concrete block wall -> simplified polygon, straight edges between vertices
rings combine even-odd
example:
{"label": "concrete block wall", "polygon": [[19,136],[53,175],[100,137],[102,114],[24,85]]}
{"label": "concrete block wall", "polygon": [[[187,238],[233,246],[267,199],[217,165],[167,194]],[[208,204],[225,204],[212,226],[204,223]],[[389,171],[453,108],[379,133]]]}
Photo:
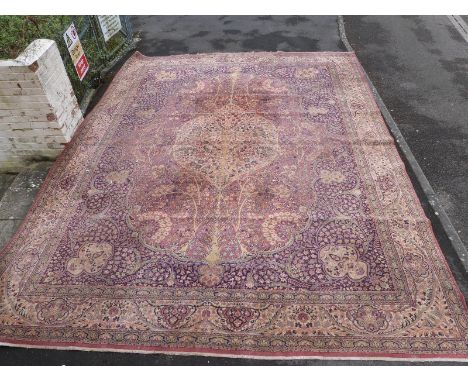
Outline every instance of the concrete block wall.
{"label": "concrete block wall", "polygon": [[0,60],[0,171],[12,171],[19,170],[33,161],[43,159],[54,159],[63,149],[65,144],[70,141],[76,129],[83,117],[61,58],[56,43],[52,40],[41,39],[33,41],[19,57],[13,60]]}

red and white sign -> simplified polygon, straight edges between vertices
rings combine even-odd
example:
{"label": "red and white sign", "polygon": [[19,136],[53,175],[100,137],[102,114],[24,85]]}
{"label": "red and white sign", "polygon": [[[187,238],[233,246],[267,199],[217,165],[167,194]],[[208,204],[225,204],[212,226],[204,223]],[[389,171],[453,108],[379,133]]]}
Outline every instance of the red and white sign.
{"label": "red and white sign", "polygon": [[89,65],[80,42],[78,34],[75,27],[73,22],[64,34],[64,39],[71,57],[80,81],[84,78],[89,69]]}
{"label": "red and white sign", "polygon": [[83,79],[87,72],[89,68],[89,64],[88,63],[85,55],[83,53],[75,65],[75,68],[80,79],[81,80]]}

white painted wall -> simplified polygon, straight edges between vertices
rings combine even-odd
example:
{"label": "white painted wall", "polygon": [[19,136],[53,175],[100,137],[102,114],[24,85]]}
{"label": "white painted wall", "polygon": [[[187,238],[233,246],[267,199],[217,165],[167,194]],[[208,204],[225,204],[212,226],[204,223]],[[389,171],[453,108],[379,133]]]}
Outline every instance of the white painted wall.
{"label": "white painted wall", "polygon": [[52,40],[41,39],[33,41],[20,56],[14,60],[0,60],[0,171],[21,169],[32,160],[40,158],[55,158],[62,150],[65,144],[70,141],[76,129],[83,117],[59,53],[56,43]]}

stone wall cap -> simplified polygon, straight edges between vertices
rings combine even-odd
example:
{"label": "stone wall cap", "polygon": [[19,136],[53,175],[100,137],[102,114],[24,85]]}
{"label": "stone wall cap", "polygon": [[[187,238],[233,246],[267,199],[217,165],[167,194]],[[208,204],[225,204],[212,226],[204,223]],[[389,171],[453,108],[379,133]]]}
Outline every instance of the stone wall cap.
{"label": "stone wall cap", "polygon": [[36,62],[51,46],[55,44],[55,40],[45,39],[36,39],[28,45],[28,47],[15,59],[4,60],[0,60],[0,66],[29,66]]}

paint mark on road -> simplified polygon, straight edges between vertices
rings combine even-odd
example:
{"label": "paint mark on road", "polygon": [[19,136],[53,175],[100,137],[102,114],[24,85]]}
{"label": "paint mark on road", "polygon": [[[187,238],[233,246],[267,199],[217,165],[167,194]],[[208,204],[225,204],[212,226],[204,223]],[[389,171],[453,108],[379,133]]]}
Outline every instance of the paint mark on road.
{"label": "paint mark on road", "polygon": [[468,26],[461,16],[454,15],[451,15],[447,16],[452,23],[463,38],[468,44]]}

